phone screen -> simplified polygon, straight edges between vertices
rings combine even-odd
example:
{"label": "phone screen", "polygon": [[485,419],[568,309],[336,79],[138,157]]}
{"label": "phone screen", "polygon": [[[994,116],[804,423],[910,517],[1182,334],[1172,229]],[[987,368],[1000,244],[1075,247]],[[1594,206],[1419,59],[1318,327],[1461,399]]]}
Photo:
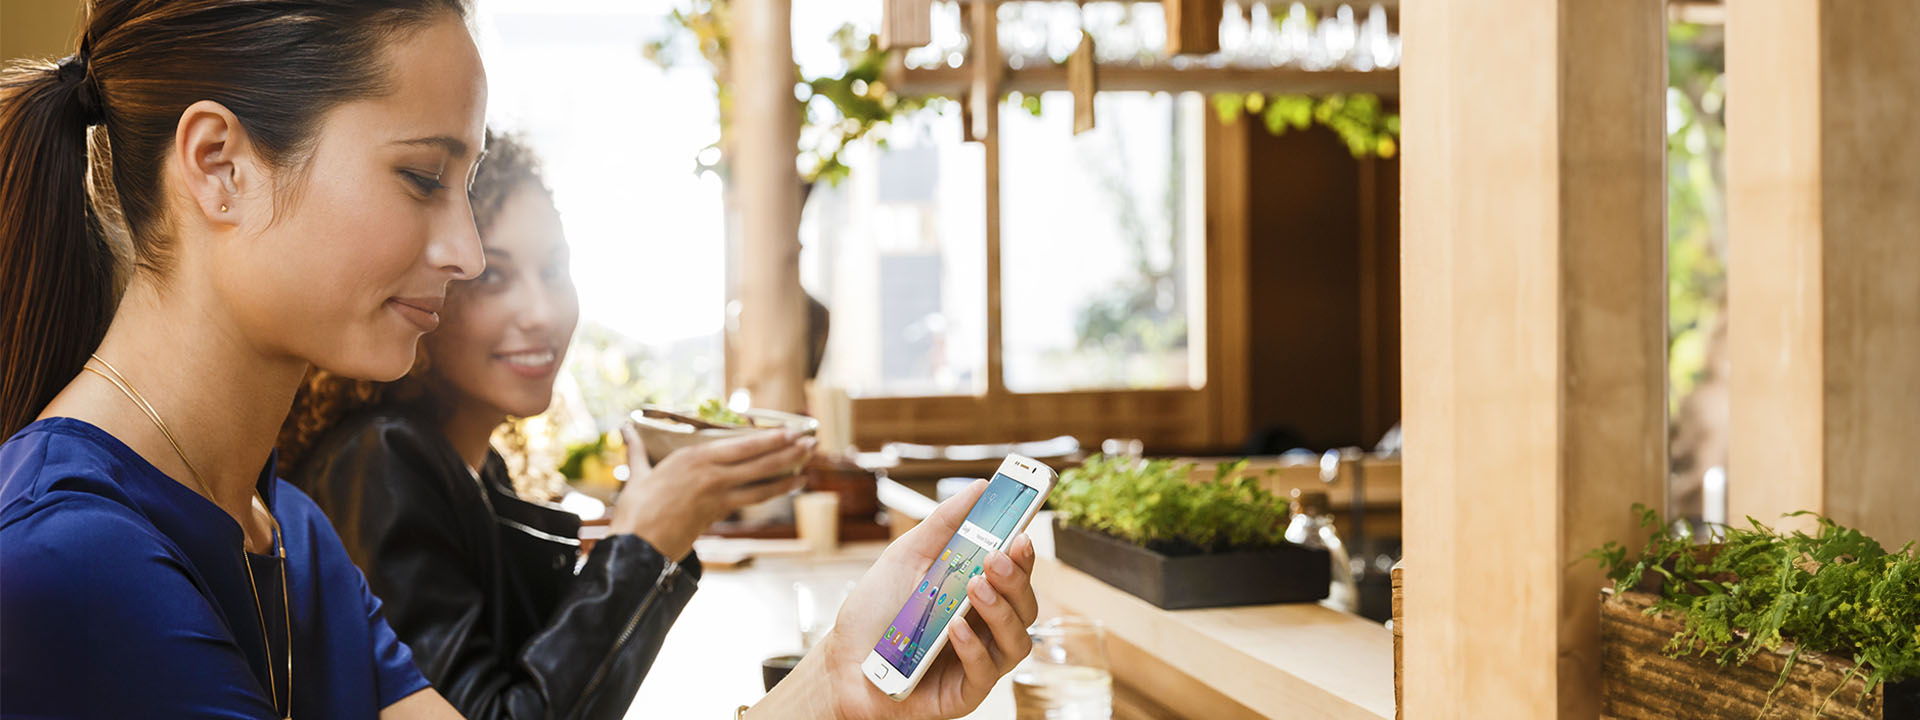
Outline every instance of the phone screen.
{"label": "phone screen", "polygon": [[933,639],[937,638],[951,620],[965,595],[968,579],[983,572],[984,559],[1014,530],[1039,491],[1002,474],[996,474],[961,526],[911,595],[874,650],[905,675],[912,675]]}

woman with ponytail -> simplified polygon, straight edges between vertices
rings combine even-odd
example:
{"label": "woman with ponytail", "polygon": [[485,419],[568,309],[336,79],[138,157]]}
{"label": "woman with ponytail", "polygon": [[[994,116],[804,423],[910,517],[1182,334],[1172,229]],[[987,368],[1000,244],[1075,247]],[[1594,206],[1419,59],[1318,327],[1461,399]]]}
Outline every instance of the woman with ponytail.
{"label": "woman with ponytail", "polygon": [[483,264],[464,188],[482,152],[486,82],[458,0],[95,0],[74,54],[56,63],[17,63],[0,81],[0,438],[0,565],[0,715],[46,717],[394,718],[456,715],[414,666],[327,522],[310,500],[275,478],[271,447],[301,377],[311,363],[357,377],[390,378],[404,373],[449,281],[474,276]]}
{"label": "woman with ponytail", "polygon": [[[327,520],[308,497],[275,476],[274,440],[310,367],[341,378],[390,382],[407,374],[422,336],[436,327],[449,283],[477,277],[485,265],[467,190],[484,148],[485,76],[459,0],[93,0],[74,54],[58,62],[17,65],[0,77],[0,431],[0,659],[0,717],[408,718],[458,715],[420,674]],[[865,682],[858,664],[979,495],[979,482],[888,549],[841,612],[837,628],[749,717],[931,719],[966,714],[1028,650],[1025,628],[1036,612],[1029,543],[991,561],[972,589],[977,614],[955,626],[951,648],[907,702],[894,703]],[[544,690],[554,699],[591,696],[593,678]]]}

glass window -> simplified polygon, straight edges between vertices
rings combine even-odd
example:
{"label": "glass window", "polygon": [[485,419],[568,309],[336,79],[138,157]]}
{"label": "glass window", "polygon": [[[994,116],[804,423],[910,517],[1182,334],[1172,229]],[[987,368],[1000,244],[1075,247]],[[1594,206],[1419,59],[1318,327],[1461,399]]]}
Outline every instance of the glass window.
{"label": "glass window", "polygon": [[1203,383],[1200,253],[1204,247],[1204,100],[1196,94],[1101,93],[1096,98],[1096,128],[1075,137],[1072,132],[1072,97],[1061,91],[1044,95],[1037,115],[1012,102],[1002,107],[1002,343],[1006,386],[1013,392],[1198,387]]}
{"label": "glass window", "polygon": [[812,188],[801,224],[803,285],[831,309],[830,334],[825,375],[855,396],[901,396],[975,394],[984,391],[985,332],[984,157],[981,146],[962,141],[958,110],[926,110],[885,130],[886,146],[863,142],[850,148],[845,159],[852,171],[837,187],[823,182]]}

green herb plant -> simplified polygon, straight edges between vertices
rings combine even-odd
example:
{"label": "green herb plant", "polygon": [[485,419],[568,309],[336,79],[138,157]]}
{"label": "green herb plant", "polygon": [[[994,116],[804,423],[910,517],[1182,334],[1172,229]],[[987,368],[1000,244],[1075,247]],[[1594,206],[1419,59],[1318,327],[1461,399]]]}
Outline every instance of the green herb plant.
{"label": "green herb plant", "polygon": [[1221,464],[1214,478],[1201,483],[1189,480],[1194,465],[1162,459],[1151,460],[1095,455],[1080,466],[1063,474],[1049,501],[1062,522],[1169,554],[1178,555],[1274,547],[1282,544],[1289,514],[1287,501],[1260,487],[1257,477],[1246,471],[1246,460]]}
{"label": "green herb plant", "polygon": [[[580,481],[586,478],[588,459],[596,459],[605,462],[609,459],[610,449],[606,434],[597,434],[592,439],[567,445],[563,458],[557,470],[562,476],[571,481]],[[620,461],[614,457],[614,463]]]}
{"label": "green herb plant", "polygon": [[1813,651],[1851,658],[1855,664],[1840,685],[1862,674],[1868,694],[1885,682],[1920,677],[1920,561],[1912,542],[1897,552],[1887,552],[1875,539],[1812,513],[1795,513],[1817,519],[1816,533],[1781,533],[1750,518],[1751,529],[1728,527],[1712,542],[1697,546],[1689,533],[1669,529],[1654,511],[1636,504],[1643,526],[1653,528],[1643,551],[1635,557],[1615,541],[1587,555],[1602,565],[1620,593],[1640,587],[1643,580],[1658,579],[1657,600],[1647,613],[1675,613],[1685,624],[1665,648],[1669,656],[1694,655],[1713,659],[1722,665],[1741,665],[1761,651],[1775,652],[1792,645],[1769,699],[1780,689],[1800,652]]}

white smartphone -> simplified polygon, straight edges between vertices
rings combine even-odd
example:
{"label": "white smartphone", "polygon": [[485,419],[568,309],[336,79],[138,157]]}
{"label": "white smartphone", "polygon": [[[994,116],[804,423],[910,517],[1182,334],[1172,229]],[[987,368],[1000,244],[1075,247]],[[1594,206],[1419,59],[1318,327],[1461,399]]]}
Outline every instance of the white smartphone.
{"label": "white smartphone", "polygon": [[1009,455],[957,530],[861,666],[868,680],[896,701],[909,696],[948,640],[949,623],[963,616],[970,607],[966,589],[969,579],[984,572],[983,564],[992,552],[1005,550],[1043,505],[1058,476],[1044,463],[1017,455]]}

